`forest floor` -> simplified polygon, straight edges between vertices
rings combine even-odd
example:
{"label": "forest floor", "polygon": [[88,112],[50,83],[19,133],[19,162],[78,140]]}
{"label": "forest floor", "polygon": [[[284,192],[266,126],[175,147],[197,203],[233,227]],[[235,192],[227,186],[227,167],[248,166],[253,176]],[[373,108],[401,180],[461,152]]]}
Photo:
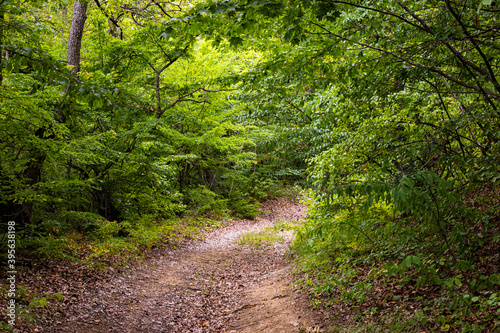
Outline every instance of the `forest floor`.
{"label": "forest floor", "polygon": [[[51,324],[36,327],[33,331],[44,332],[248,332],[323,332],[324,314],[311,309],[308,296],[292,286],[292,259],[288,249],[294,233],[290,230],[274,228],[279,235],[278,241],[270,245],[253,246],[242,244],[241,239],[246,235],[256,235],[280,223],[300,223],[305,213],[305,207],[297,200],[283,199],[265,201],[261,206],[262,214],[254,220],[239,220],[227,222],[220,228],[206,232],[203,239],[189,241],[177,249],[163,249],[140,264],[121,272],[109,272],[100,279],[85,278],[80,274],[65,277],[66,281],[61,284],[64,305],[54,316]],[[61,282],[46,282],[52,287]],[[43,279],[51,280],[46,275]]]}

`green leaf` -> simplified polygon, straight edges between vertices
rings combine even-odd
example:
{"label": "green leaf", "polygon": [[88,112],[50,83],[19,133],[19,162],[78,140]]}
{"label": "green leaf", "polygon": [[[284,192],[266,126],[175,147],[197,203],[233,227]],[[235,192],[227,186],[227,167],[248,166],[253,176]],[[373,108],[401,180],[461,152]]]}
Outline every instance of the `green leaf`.
{"label": "green leaf", "polygon": [[173,34],[174,30],[172,27],[167,27],[164,31],[160,36],[160,38],[167,38],[171,36]]}
{"label": "green leaf", "polygon": [[45,308],[47,304],[47,300],[44,296],[44,298],[41,298],[40,301],[40,306],[43,308]]}
{"label": "green leaf", "polygon": [[412,263],[412,258],[413,257],[409,256],[405,258],[404,263],[407,268],[411,267]]}

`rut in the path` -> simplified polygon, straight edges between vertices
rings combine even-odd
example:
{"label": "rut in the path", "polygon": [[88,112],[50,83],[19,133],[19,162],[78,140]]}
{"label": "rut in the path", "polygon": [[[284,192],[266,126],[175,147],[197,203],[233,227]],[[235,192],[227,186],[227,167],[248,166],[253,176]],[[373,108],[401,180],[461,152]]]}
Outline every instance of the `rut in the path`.
{"label": "rut in the path", "polygon": [[146,266],[128,274],[113,278],[90,295],[88,303],[71,304],[60,321],[44,331],[51,332],[247,332],[299,332],[299,326],[310,327],[321,322],[320,315],[311,312],[306,296],[298,293],[291,287],[290,261],[287,252],[290,233],[283,243],[268,248],[245,248],[236,243],[238,236],[246,232],[271,225],[279,221],[298,220],[304,216],[304,208],[299,202],[283,199],[269,201],[262,205],[263,214],[254,221],[238,221],[208,234],[205,240],[194,243],[181,249],[164,253],[161,257],[149,260]]}

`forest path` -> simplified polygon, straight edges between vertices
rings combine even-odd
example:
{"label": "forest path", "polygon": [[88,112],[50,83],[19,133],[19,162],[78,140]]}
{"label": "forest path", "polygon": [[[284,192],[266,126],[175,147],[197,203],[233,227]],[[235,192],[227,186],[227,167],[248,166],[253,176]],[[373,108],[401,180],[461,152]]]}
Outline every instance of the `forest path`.
{"label": "forest path", "polygon": [[234,221],[221,228],[207,233],[204,240],[196,241],[181,248],[163,253],[159,257],[148,260],[146,265],[133,272],[112,278],[103,285],[98,286],[85,304],[72,304],[65,312],[64,318],[46,331],[61,332],[237,332],[245,333],[272,332],[321,332],[312,326],[322,323],[321,315],[311,310],[307,296],[289,285],[293,280],[291,273],[291,260],[287,252],[293,231],[279,230],[281,241],[271,246],[254,247],[244,246],[238,243],[239,237],[247,233],[256,233],[281,222],[300,221],[305,214],[305,207],[296,200],[283,199],[271,200],[261,205],[262,214],[254,220],[244,220]]}

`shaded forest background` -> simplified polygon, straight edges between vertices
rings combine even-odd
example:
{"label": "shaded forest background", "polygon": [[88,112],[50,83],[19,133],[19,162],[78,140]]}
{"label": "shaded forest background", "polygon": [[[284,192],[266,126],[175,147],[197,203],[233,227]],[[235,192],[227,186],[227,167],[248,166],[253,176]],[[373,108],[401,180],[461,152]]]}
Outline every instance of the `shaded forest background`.
{"label": "shaded forest background", "polygon": [[[145,250],[194,231],[199,226],[216,226],[220,218],[257,216],[260,200],[290,191],[285,185],[299,185],[306,190],[310,208],[308,222],[297,228],[294,246],[303,287],[310,291],[315,304],[341,316],[341,303],[357,311],[355,321],[332,323],[332,331],[492,331],[499,328],[500,286],[499,174],[500,161],[499,4],[493,0],[355,1],[316,0],[222,1],[100,1],[86,2],[1,0],[0,5],[0,208],[2,231],[12,219],[18,231],[18,249],[24,257],[91,262],[100,269],[128,253],[137,257]],[[6,262],[6,233],[2,234],[2,257]]]}

